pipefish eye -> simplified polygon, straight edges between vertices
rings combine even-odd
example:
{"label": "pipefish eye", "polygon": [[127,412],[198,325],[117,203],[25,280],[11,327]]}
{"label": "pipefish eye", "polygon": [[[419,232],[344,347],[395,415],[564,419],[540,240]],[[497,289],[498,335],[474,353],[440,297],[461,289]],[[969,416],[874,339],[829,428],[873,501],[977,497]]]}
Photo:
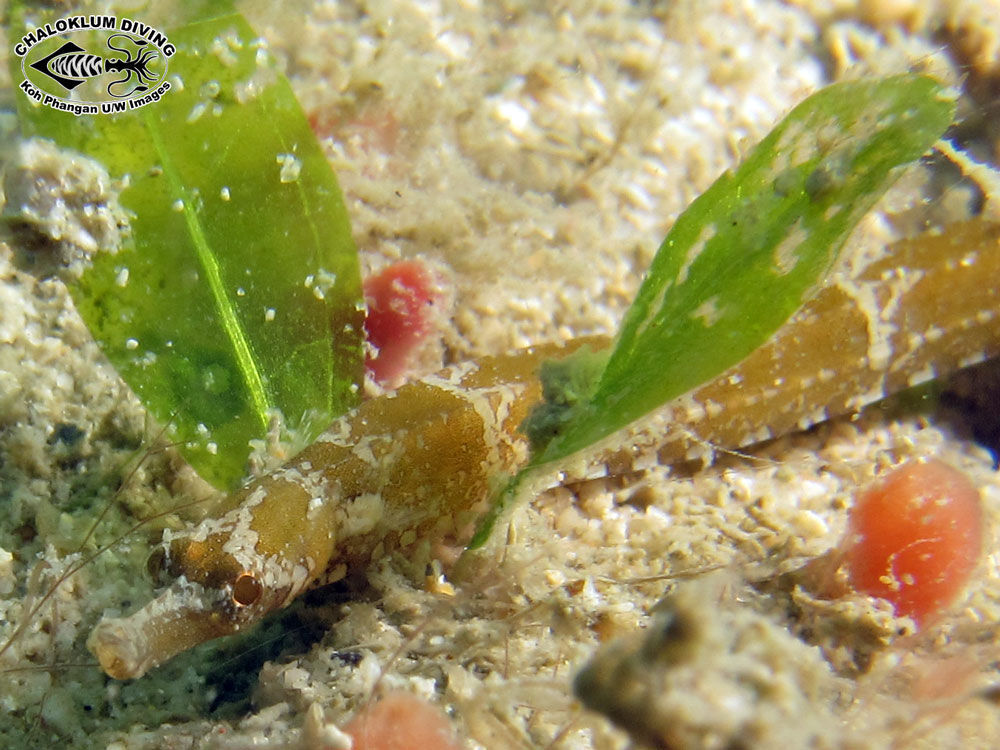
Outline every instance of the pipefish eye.
{"label": "pipefish eye", "polygon": [[232,599],[237,605],[244,606],[249,606],[257,602],[263,592],[263,587],[259,580],[251,574],[247,573],[242,573],[233,584],[232,591]]}

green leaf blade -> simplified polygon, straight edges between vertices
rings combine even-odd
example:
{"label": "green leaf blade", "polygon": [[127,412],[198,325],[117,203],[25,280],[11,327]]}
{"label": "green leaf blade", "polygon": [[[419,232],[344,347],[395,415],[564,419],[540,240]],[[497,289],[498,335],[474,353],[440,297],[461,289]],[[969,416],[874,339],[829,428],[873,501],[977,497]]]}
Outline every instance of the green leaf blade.
{"label": "green leaf blade", "polygon": [[532,459],[532,467],[563,458],[592,444],[735,365],[764,342],[801,306],[832,266],[851,230],[891,183],[895,168],[920,157],[949,126],[955,105],[935,80],[915,74],[889,78],[840,83],[821,90],[796,107],[751,153],[735,172],[723,175],[681,215],[663,243],[625,319],[607,363],[589,399],[574,407],[560,433]]}
{"label": "green leaf blade", "polygon": [[244,475],[251,440],[263,437],[276,410],[302,443],[311,441],[333,418],[355,404],[363,370],[362,334],[363,314],[359,267],[345,208],[335,176],[287,82],[259,52],[255,33],[238,14],[227,14],[167,31],[177,50],[170,61],[171,90],[158,102],[116,116],[78,117],[19,103],[23,129],[98,159],[114,177],[129,176],[120,203],[131,212],[132,243],[114,255],[101,253],[71,290],[78,309],[113,364],[158,420],[173,425],[173,438],[189,442],[183,452],[203,477],[221,487],[230,487]]}

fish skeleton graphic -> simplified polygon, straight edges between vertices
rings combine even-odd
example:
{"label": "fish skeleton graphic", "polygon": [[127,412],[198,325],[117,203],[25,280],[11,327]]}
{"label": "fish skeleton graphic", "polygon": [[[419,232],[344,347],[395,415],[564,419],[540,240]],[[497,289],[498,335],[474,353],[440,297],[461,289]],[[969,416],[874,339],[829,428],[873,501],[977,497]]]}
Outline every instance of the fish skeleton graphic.
{"label": "fish skeleton graphic", "polygon": [[[148,89],[148,84],[157,78],[148,69],[148,64],[160,54],[154,49],[143,50],[134,56],[128,50],[114,45],[111,41],[117,37],[124,37],[140,48],[149,42],[134,39],[124,34],[115,34],[107,39],[108,47],[124,54],[125,58],[115,57],[106,58],[88,52],[72,41],[68,41],[52,53],[29,65],[70,91],[89,79],[95,78],[110,72],[123,72],[125,76],[109,84],[107,88],[109,95],[120,99]],[[125,94],[115,93],[112,89],[119,84],[127,84],[134,76],[137,84]]]}

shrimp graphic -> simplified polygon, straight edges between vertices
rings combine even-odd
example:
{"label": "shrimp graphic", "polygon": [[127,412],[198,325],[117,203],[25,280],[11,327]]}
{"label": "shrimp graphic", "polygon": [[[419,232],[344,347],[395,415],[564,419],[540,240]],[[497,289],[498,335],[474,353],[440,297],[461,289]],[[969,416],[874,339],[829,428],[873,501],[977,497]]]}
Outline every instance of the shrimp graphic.
{"label": "shrimp graphic", "polygon": [[[31,64],[30,67],[44,74],[68,90],[72,90],[88,79],[114,72],[123,72],[125,76],[107,85],[107,93],[114,98],[125,98],[148,89],[148,85],[158,78],[148,70],[148,65],[160,55],[155,49],[141,49],[149,42],[119,33],[108,37],[107,46],[111,49],[124,54],[124,58],[116,57],[104,57],[89,53],[83,48],[73,42],[69,41],[47,56]],[[140,49],[134,56],[131,51],[113,44],[115,37],[123,37]],[[132,87],[125,93],[116,93],[115,88],[121,84]]]}

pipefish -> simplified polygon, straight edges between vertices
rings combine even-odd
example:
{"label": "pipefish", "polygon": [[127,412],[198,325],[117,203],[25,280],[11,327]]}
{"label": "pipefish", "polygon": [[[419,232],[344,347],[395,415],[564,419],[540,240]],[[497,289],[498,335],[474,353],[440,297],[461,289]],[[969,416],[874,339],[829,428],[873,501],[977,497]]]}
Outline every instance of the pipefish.
{"label": "pipefish", "polygon": [[[511,474],[528,459],[527,438],[516,429],[542,394],[536,373],[541,360],[561,354],[558,346],[543,346],[455,366],[364,403],[338,420],[311,445],[278,470],[254,481],[228,498],[220,514],[180,533],[168,532],[149,560],[152,573],[170,582],[164,592],[130,616],[101,620],[87,642],[107,674],[117,679],[132,679],[199,643],[245,629],[311,587],[337,580],[393,551],[457,532],[480,512],[498,476]],[[840,277],[821,290],[768,342],[735,367],[663,408],[656,421],[666,432],[627,431],[592,457],[593,466],[632,467],[637,454],[651,452],[665,465],[699,456],[707,449],[734,449],[855,411],[890,394],[999,354],[1000,226],[976,219],[897,243],[850,278]],[[590,339],[565,346],[563,354],[583,342],[599,348],[606,340]]]}

